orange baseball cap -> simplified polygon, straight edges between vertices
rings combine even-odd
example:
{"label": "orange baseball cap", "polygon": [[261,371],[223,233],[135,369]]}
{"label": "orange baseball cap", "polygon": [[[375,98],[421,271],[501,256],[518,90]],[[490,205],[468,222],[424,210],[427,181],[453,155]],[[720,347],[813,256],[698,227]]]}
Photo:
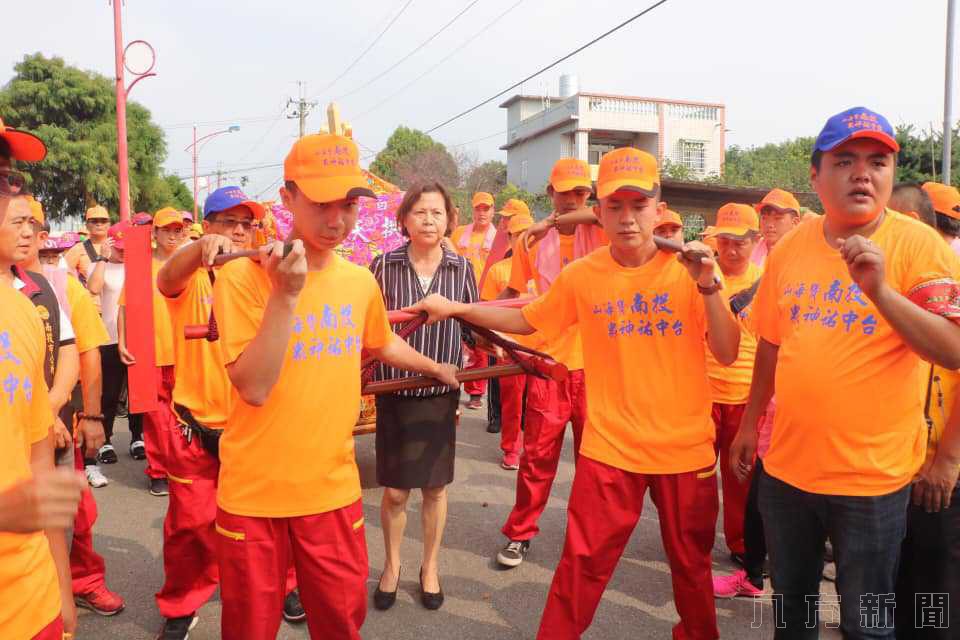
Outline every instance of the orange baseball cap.
{"label": "orange baseball cap", "polygon": [[325,203],[355,197],[376,197],[360,167],[357,145],[349,138],[332,134],[314,134],[305,136],[295,143],[284,161],[284,179],[295,183],[300,190],[311,200],[318,203]]}
{"label": "orange baseball cap", "polygon": [[754,208],[745,204],[729,203],[722,206],[718,211],[716,225],[714,225],[714,235],[730,235],[740,237],[744,236],[751,232],[759,232],[759,218]]}
{"label": "orange baseball cap", "polygon": [[523,200],[512,198],[507,200],[499,214],[505,217],[511,217],[517,215],[524,215],[530,218],[531,214],[528,205]]}
{"label": "orange baseball cap", "polygon": [[764,207],[771,207],[781,212],[792,211],[795,215],[799,215],[800,211],[800,204],[794,195],[787,191],[776,188],[766,194],[760,202],[753,206],[759,214]]}
{"label": "orange baseball cap", "polygon": [[533,218],[528,214],[519,213],[510,218],[508,226],[508,232],[511,234],[519,233],[531,227],[534,223]]}
{"label": "orange baseball cap", "polygon": [[185,224],[182,212],[171,207],[164,207],[157,211],[153,217],[153,226],[156,228],[164,227],[176,224],[183,226]]}
{"label": "orange baseball cap", "polygon": [[602,199],[607,197],[619,190],[625,189],[639,192],[649,197],[653,197],[657,195],[660,179],[656,159],[649,153],[629,147],[614,150],[604,155],[601,159],[598,171],[597,190],[597,197]]}
{"label": "orange baseball cap", "polygon": [[581,189],[592,190],[591,174],[589,165],[584,161],[573,158],[561,158],[554,165],[551,172],[549,183],[556,192],[566,192]]}
{"label": "orange baseball cap", "polygon": [[662,219],[655,225],[655,228],[671,224],[683,227],[683,221],[681,216],[675,211],[667,209],[664,214]]}
{"label": "orange baseball cap", "polygon": [[472,201],[472,207],[476,207],[480,205],[486,205],[492,208],[495,204],[494,197],[490,193],[484,192],[477,192],[473,194]]}
{"label": "orange baseball cap", "polygon": [[5,141],[10,150],[11,157],[15,159],[30,162],[39,162],[45,158],[47,151],[46,146],[41,139],[30,133],[5,126],[2,119],[0,119],[0,139]]}
{"label": "orange baseball cap", "polygon": [[950,217],[956,219],[960,219],[960,192],[957,188],[939,183],[933,182],[926,182],[921,187],[928,195],[936,212]]}
{"label": "orange baseball cap", "polygon": [[109,214],[105,207],[100,205],[96,205],[86,210],[85,218],[87,221],[92,220],[110,220]]}

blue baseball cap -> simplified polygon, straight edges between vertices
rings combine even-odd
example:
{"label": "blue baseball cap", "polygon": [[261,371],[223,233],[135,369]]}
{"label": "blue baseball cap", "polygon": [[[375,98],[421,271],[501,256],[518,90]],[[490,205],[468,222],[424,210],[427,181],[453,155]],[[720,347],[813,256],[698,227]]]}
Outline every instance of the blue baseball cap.
{"label": "blue baseball cap", "polygon": [[832,150],[850,139],[863,138],[869,138],[874,139],[886,145],[894,152],[899,152],[900,148],[896,140],[893,129],[886,118],[864,107],[855,107],[830,117],[817,137],[814,148],[823,152]]}
{"label": "blue baseball cap", "polygon": [[209,195],[205,201],[203,210],[204,218],[208,217],[212,214],[227,210],[237,206],[245,206],[250,210],[254,218],[258,220],[262,219],[265,213],[262,205],[256,201],[250,200],[242,190],[236,186],[225,186],[215,191]]}

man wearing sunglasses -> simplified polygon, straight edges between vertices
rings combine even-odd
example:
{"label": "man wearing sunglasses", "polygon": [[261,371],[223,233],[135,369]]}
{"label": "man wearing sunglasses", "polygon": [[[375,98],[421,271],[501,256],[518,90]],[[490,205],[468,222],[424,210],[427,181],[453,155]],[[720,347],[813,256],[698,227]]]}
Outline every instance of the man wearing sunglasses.
{"label": "man wearing sunglasses", "polygon": [[82,280],[86,278],[90,265],[98,259],[102,252],[102,248],[107,238],[108,231],[110,227],[110,217],[108,211],[103,206],[97,205],[87,209],[85,216],[85,224],[88,234],[88,239],[73,246],[64,256],[69,269]]}

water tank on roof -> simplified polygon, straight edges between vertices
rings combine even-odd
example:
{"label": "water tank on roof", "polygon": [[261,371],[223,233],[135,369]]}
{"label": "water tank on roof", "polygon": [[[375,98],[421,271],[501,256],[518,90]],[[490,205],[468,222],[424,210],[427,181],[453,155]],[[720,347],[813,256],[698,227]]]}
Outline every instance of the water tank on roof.
{"label": "water tank on roof", "polygon": [[574,95],[579,92],[579,84],[577,75],[573,74],[564,74],[560,76],[559,83],[559,94],[561,98],[566,98]]}

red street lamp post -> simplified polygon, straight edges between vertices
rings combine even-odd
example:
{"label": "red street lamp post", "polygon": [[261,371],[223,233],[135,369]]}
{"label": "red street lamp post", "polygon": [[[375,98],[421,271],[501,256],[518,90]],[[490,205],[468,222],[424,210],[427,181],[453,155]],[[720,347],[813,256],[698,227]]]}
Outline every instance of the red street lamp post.
{"label": "red street lamp post", "polygon": [[240,127],[237,125],[232,125],[225,129],[208,134],[198,139],[197,136],[197,126],[193,125],[193,142],[184,149],[184,151],[192,151],[193,182],[194,220],[197,220],[198,210],[198,155],[199,149],[202,144],[219,135],[239,131]]}
{"label": "red street lamp post", "polygon": [[[157,75],[153,71],[156,59],[154,50],[150,44],[142,40],[136,40],[123,47],[121,16],[121,0],[112,0],[114,11],[114,24],[117,126],[118,148],[118,171],[120,208],[119,215],[121,220],[128,220],[130,216],[128,154],[126,122],[126,104],[127,98],[134,85],[144,78]],[[124,67],[136,77],[129,87],[125,86]]]}

